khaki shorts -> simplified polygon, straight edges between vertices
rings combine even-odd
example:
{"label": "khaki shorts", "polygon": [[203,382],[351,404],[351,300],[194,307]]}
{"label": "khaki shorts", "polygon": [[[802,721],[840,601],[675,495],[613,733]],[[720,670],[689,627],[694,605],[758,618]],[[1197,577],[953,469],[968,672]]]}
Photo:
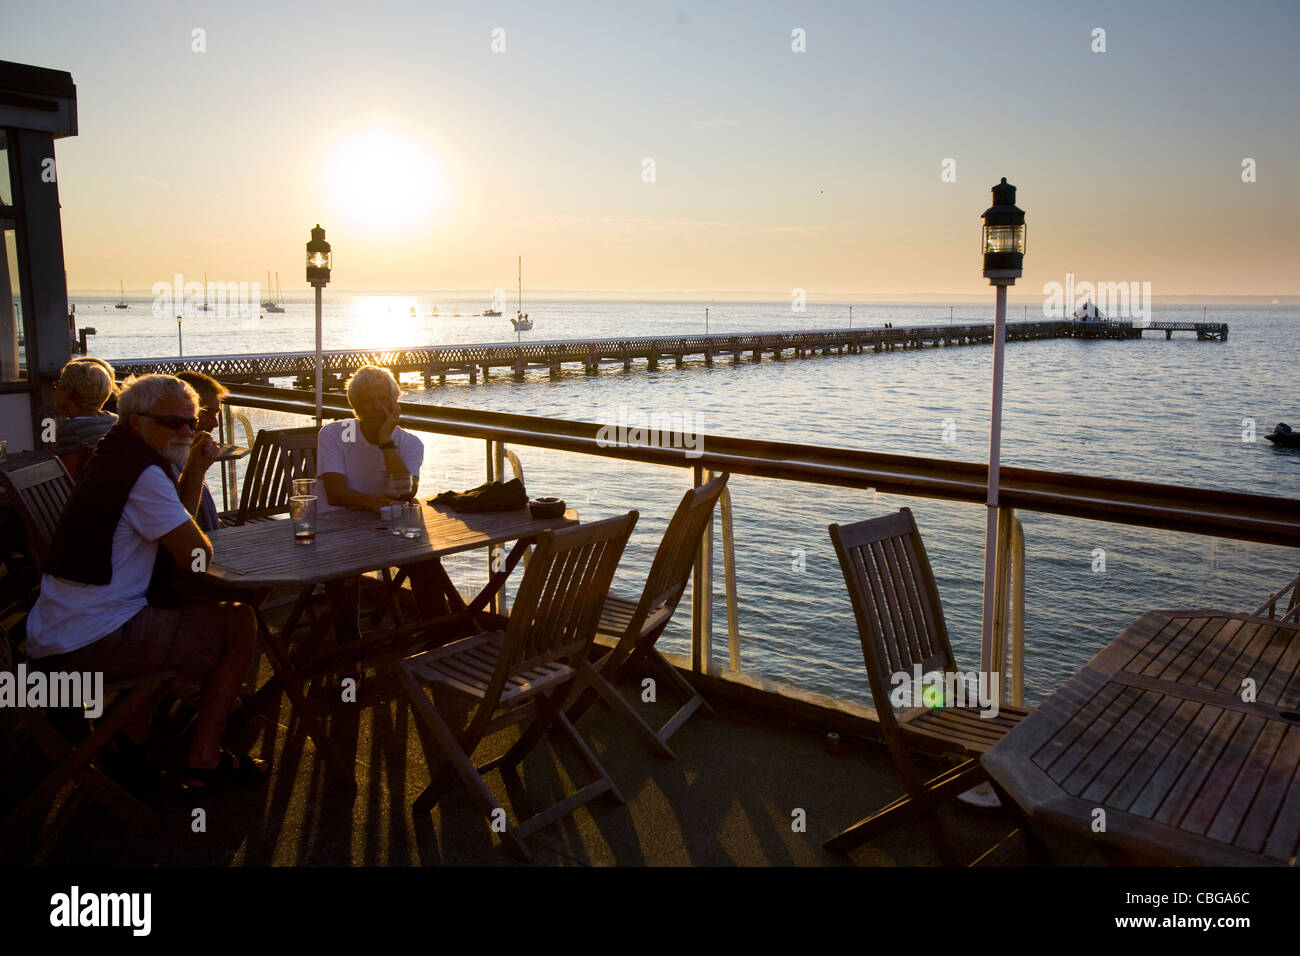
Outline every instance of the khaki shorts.
{"label": "khaki shorts", "polygon": [[212,603],[196,601],[170,610],[147,606],[116,631],[85,647],[63,654],[46,657],[32,662],[47,670],[103,672],[106,682],[147,673],[174,670],[187,679],[200,683],[221,658],[226,642],[225,631]]}

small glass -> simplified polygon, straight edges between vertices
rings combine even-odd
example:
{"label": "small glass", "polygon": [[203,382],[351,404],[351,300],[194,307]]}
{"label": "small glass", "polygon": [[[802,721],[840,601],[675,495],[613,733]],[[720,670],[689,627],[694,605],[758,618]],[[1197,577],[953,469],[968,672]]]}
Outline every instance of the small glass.
{"label": "small glass", "polygon": [[295,541],[299,544],[313,544],[316,536],[317,514],[317,496],[293,496],[290,500],[292,521]]}
{"label": "small glass", "polygon": [[423,512],[421,503],[417,501],[406,501],[401,506],[401,521],[402,533],[405,538],[414,539],[421,537],[424,530]]}
{"label": "small glass", "polygon": [[301,478],[293,480],[294,496],[313,496],[315,492],[314,486],[317,480],[313,478]]}
{"label": "small glass", "polygon": [[413,476],[408,474],[400,475],[390,475],[387,479],[387,496],[394,499],[403,500],[411,499],[413,493]]}
{"label": "small glass", "polygon": [[397,536],[402,535],[402,502],[394,502],[388,505],[381,506],[379,510],[381,518],[390,534]]}
{"label": "small glass", "polygon": [[6,460],[7,456],[7,440],[0,440],[0,461]]}

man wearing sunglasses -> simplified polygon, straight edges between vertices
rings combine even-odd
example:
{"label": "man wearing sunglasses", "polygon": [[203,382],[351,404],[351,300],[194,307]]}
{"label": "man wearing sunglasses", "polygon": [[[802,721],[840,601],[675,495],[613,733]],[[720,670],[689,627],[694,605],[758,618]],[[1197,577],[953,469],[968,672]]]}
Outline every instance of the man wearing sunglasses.
{"label": "man wearing sunglasses", "polygon": [[[166,585],[171,573],[202,573],[213,555],[211,542],[194,521],[206,470],[219,454],[210,434],[198,428],[198,397],[191,387],[171,376],[146,375],[128,384],[118,399],[118,423],[100,441],[64,511],[46,559],[40,597],[28,618],[27,645],[29,656],[47,670],[103,672],[105,682],[143,673],[175,669],[184,681],[201,687],[198,719],[182,781],[187,790],[207,790],[256,783],[265,777],[266,765],[247,756],[222,751],[221,735],[250,660],[257,622],[251,607],[234,602],[181,601]],[[145,777],[151,768],[147,755],[150,714],[143,712],[114,737],[116,766],[128,777]]]}

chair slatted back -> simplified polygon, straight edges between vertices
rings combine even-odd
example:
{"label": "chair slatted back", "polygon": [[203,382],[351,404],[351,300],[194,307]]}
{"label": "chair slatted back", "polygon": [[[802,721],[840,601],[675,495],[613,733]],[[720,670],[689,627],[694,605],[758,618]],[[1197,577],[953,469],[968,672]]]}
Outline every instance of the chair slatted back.
{"label": "chair slatted back", "polygon": [[891,675],[902,672],[912,679],[914,665],[920,664],[922,672],[951,671],[956,667],[938,593],[926,551],[910,509],[902,508],[898,513],[843,526],[831,524],[829,530],[853,606],[877,714],[888,732],[898,726],[890,704]]}
{"label": "chair slatted back", "polygon": [[0,473],[0,481],[20,517],[27,543],[28,554],[39,570],[43,564],[60,519],[72,492],[74,484],[62,462],[56,458]]}
{"label": "chair slatted back", "polygon": [[318,431],[314,425],[297,428],[259,431],[247,467],[238,511],[232,523],[238,525],[250,520],[288,512],[293,478],[316,478],[316,454]]}
{"label": "chair slatted back", "polygon": [[614,574],[639,514],[634,510],[626,515],[541,534],[524,576],[507,625],[504,644],[492,685],[497,695],[510,677],[545,664],[585,654],[595,635],[599,617]]}
{"label": "chair slatted back", "polygon": [[722,474],[703,485],[685,493],[668,526],[657,550],[641,597],[629,627],[629,633],[639,634],[649,616],[661,608],[675,609],[684,593],[695,563],[699,543],[707,528],[715,506],[724,491],[729,475]]}

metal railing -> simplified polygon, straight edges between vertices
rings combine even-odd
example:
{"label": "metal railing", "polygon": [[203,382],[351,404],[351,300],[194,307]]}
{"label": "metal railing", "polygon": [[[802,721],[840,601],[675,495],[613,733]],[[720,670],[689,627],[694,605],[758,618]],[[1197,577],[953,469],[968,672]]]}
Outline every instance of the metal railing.
{"label": "metal railing", "polygon": [[[519,457],[505,445],[539,448],[689,469],[696,488],[721,472],[983,505],[986,495],[987,466],[981,464],[866,452],[832,447],[701,435],[688,450],[681,436],[665,432],[658,447],[608,445],[600,439],[601,424],[403,402],[400,406],[404,428],[485,441],[488,480],[504,475],[505,461],[520,475]],[[1015,512],[1020,510],[1300,548],[1300,509],[1284,498],[1017,468],[1002,468],[997,543],[994,656],[985,668],[1004,671],[1014,704],[1019,704],[1023,674],[1024,586],[1024,536]],[[691,667],[697,674],[717,673],[712,665],[712,524],[697,557],[692,600]],[[307,416],[314,415],[314,396],[304,391],[245,385],[230,385],[229,404]],[[741,652],[735,577],[733,512],[729,495],[721,504],[730,670],[740,670]],[[326,395],[324,417],[351,418],[351,409],[340,396]]]}

